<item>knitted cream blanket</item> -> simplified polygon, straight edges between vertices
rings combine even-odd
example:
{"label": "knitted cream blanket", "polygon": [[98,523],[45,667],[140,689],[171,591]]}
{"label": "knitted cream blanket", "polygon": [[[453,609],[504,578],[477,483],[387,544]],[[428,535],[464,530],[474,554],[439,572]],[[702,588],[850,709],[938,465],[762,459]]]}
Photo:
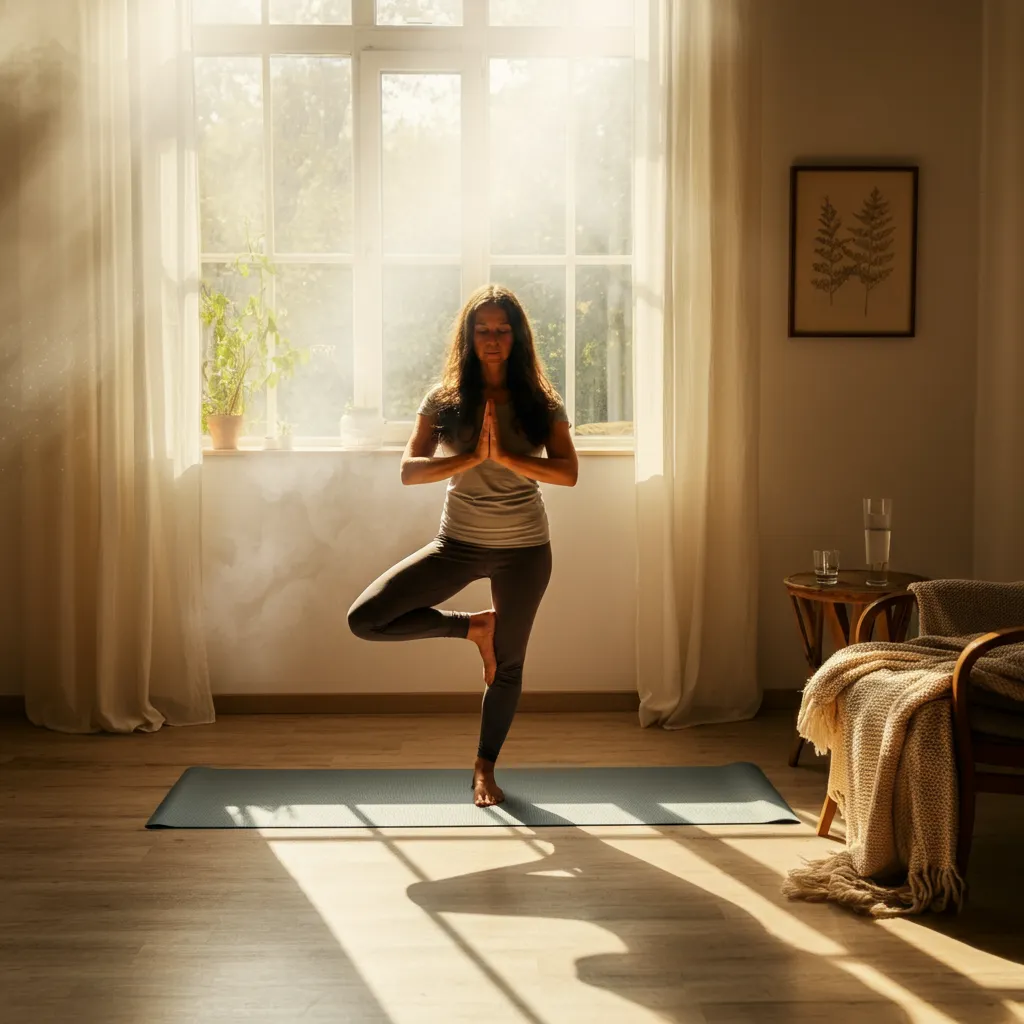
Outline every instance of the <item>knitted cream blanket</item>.
{"label": "knitted cream blanket", "polygon": [[[828,789],[846,823],[846,849],[790,872],[782,891],[791,898],[815,901],[831,900],[877,917],[962,906],[965,886],[955,861],[958,809],[950,698],[954,666],[965,645],[991,629],[1024,624],[1024,585],[945,580],[910,585],[917,598],[922,636],[902,644],[878,642],[853,645],[835,653],[815,674],[804,689],[797,730],[821,753],[832,751]],[[978,660],[971,682],[1024,703],[1024,645],[1007,645]]]}

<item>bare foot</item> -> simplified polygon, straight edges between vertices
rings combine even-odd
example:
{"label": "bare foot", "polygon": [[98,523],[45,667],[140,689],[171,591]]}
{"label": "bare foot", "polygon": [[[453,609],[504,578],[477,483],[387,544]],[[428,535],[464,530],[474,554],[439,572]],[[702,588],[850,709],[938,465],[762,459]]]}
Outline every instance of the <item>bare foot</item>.
{"label": "bare foot", "polygon": [[472,614],[470,620],[470,625],[467,638],[478,646],[483,663],[484,669],[483,677],[487,687],[493,683],[496,671],[496,659],[494,647],[494,639],[496,624],[496,614],[493,609],[488,611]]}
{"label": "bare foot", "polygon": [[491,806],[503,802],[505,798],[502,789],[495,783],[493,763],[478,758],[474,770],[473,788],[475,805],[482,807]]}

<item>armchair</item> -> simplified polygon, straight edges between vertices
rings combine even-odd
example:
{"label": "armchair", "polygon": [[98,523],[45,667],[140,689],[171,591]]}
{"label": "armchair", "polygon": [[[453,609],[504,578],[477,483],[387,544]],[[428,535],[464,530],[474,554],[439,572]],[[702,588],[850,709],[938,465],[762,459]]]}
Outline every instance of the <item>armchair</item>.
{"label": "armchair", "polygon": [[[973,641],[961,652],[955,666],[952,687],[952,722],[959,794],[959,811],[957,857],[958,868],[965,877],[972,843],[977,792],[988,792],[1024,794],[1024,774],[990,770],[994,768],[1024,770],[1024,704],[970,685],[971,672],[977,660],[1000,646],[1024,643],[1023,625],[989,631]],[[905,622],[914,611],[917,599],[913,593],[901,593],[882,598],[867,607],[856,624],[852,644],[870,640],[877,618],[885,616],[886,635],[894,635],[893,624]],[[828,836],[836,809],[836,803],[827,796],[818,822],[817,835]]]}

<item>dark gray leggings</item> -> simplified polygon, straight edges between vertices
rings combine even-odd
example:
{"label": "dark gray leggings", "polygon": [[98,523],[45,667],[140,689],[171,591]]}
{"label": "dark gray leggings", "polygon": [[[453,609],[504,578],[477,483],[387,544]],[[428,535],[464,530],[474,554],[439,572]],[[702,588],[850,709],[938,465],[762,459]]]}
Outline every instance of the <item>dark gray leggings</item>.
{"label": "dark gray leggings", "polygon": [[366,589],[349,610],[348,623],[353,633],[364,640],[399,641],[437,637],[467,638],[470,613],[440,610],[433,606],[448,599],[477,579],[489,578],[496,617],[495,650],[497,666],[493,684],[484,691],[478,757],[495,762],[514,718],[522,685],[522,674],[531,628],[550,577],[552,562],[550,543],[530,548],[488,548],[439,537],[383,574]]}

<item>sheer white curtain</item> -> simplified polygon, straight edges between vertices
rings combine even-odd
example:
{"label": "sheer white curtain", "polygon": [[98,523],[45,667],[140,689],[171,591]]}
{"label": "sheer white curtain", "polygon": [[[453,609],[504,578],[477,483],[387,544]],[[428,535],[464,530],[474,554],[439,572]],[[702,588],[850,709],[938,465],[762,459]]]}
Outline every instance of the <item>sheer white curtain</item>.
{"label": "sheer white curtain", "polygon": [[753,0],[651,0],[650,23],[641,30],[641,46],[646,45],[640,109],[649,111],[642,130],[637,181],[638,225],[635,379],[638,616],[636,634],[641,724],[672,728],[751,717],[761,704],[756,676],[759,297],[759,42]]}
{"label": "sheer white curtain", "polygon": [[28,716],[35,724],[66,732],[157,730],[162,724],[210,723],[214,717],[204,645],[200,561],[198,251],[192,118],[180,102],[190,91],[188,0],[46,0],[6,19],[5,78],[17,85],[14,116],[20,145],[16,174],[5,179],[5,202],[16,237],[16,285],[7,287],[18,309],[7,321],[3,348],[22,379],[15,446],[20,496],[19,536],[20,626],[15,642]]}

